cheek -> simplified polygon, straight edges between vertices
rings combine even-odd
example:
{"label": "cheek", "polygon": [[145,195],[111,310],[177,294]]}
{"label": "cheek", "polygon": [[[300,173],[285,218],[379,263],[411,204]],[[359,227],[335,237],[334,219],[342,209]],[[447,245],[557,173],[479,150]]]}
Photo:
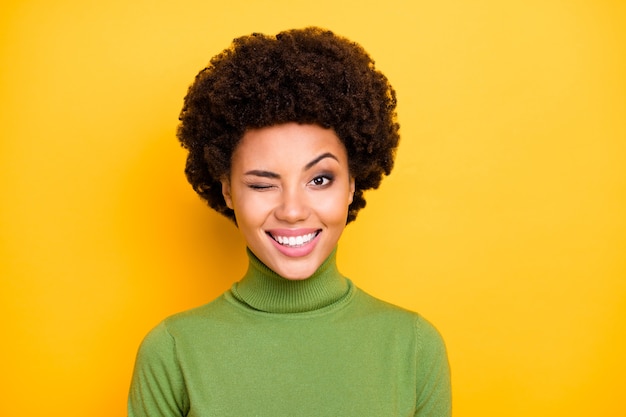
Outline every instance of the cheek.
{"label": "cheek", "polygon": [[259,195],[251,194],[244,195],[238,195],[236,199],[234,199],[234,209],[239,225],[258,225],[262,223],[267,216],[267,212],[269,211],[269,205],[266,199],[262,198]]}
{"label": "cheek", "polygon": [[318,213],[325,218],[328,222],[345,224],[345,220],[351,200],[351,196],[344,193],[342,193],[334,198],[326,199],[324,203],[318,206]]}

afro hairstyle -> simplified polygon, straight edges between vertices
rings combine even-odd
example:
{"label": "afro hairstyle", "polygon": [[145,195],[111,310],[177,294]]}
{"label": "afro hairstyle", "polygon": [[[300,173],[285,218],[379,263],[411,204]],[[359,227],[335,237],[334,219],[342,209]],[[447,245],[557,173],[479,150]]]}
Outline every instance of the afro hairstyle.
{"label": "afro hairstyle", "polygon": [[234,39],[232,46],[213,58],[207,67],[199,72],[185,97],[177,135],[183,147],[188,150],[185,173],[194,190],[214,209],[236,223],[235,215],[223,198],[221,180],[229,176],[232,155],[238,143],[247,130],[287,123],[314,124],[334,130],[347,150],[350,174],[355,180],[355,193],[348,211],[346,224],[355,219],[358,211],[365,206],[364,190],[378,188],[383,177],[391,172],[399,139],[395,92],[385,76],[375,68],[375,63],[361,46],[328,30],[314,27],[284,31],[274,36],[256,33]]}

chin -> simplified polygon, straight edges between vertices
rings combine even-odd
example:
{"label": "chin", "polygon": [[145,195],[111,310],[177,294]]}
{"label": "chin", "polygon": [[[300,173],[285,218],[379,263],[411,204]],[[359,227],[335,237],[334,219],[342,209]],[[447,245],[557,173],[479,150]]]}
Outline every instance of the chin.
{"label": "chin", "polygon": [[294,281],[306,280],[307,279],[314,274],[316,270],[314,270],[310,272],[306,271],[287,271],[277,272],[279,275],[285,279],[289,280]]}
{"label": "chin", "polygon": [[311,266],[293,267],[294,268],[284,267],[272,268],[277,274],[286,279],[295,281],[308,279],[310,277],[315,273],[321,264],[321,263],[315,267]]}

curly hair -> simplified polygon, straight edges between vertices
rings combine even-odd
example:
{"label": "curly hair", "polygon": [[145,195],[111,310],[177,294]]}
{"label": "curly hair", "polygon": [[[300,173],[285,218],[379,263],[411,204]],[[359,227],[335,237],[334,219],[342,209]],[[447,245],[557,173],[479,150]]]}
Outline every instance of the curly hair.
{"label": "curly hair", "polygon": [[332,128],[346,148],[350,174],[355,180],[355,193],[348,211],[347,224],[355,219],[358,211],[365,206],[364,190],[378,188],[383,177],[391,172],[399,139],[395,92],[385,76],[375,68],[374,62],[361,46],[330,31],[315,27],[285,31],[273,36],[256,33],[234,39],[232,46],[214,57],[207,66],[197,75],[184,100],[177,136],[181,143],[188,151],[185,173],[194,190],[215,210],[236,222],[234,211],[226,206],[220,180],[229,175],[232,154],[246,130],[293,122],[304,124],[315,124],[325,128]]}

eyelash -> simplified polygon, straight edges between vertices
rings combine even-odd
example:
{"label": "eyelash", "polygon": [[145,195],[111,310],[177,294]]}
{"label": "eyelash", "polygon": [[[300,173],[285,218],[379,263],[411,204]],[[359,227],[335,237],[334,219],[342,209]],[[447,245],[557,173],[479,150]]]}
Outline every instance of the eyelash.
{"label": "eyelash", "polygon": [[248,184],[248,187],[254,190],[266,190],[272,188],[272,185],[258,184]]}

